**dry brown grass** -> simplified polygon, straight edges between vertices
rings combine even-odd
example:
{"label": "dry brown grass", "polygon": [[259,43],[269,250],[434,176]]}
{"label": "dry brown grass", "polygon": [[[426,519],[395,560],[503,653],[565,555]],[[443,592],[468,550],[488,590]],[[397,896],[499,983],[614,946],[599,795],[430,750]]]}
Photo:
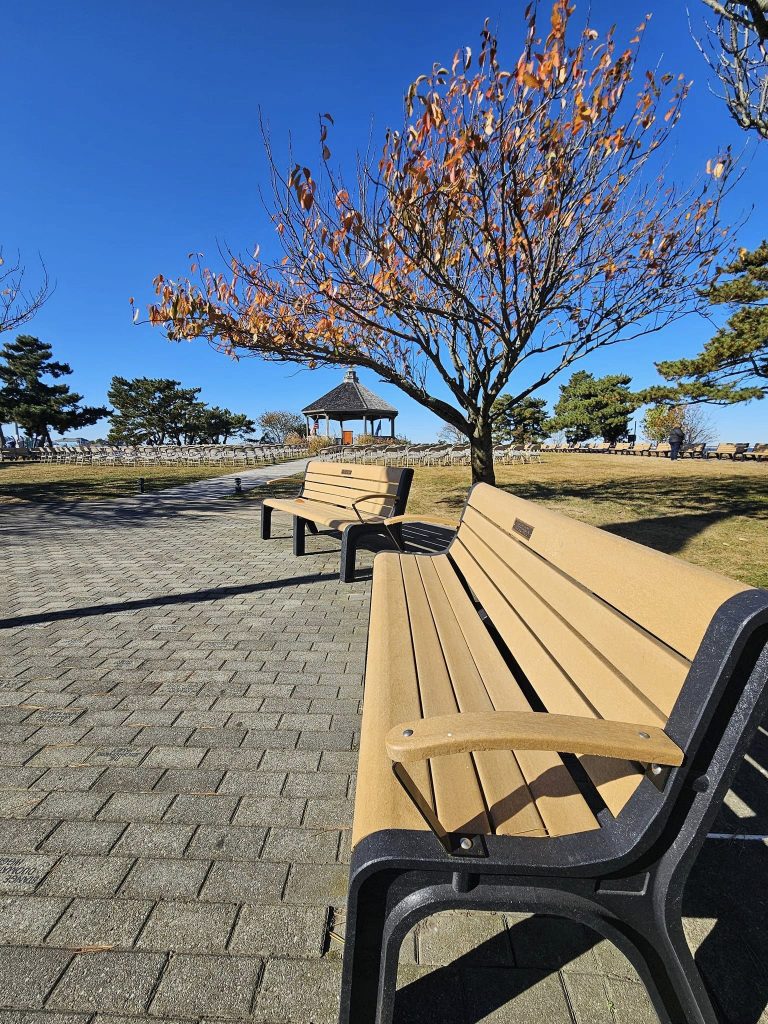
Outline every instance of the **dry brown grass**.
{"label": "dry brown grass", "polygon": [[[678,460],[675,464],[666,459],[593,455],[545,455],[542,464],[497,466],[497,485],[524,498],[533,500],[592,524],[756,586],[768,586],[768,465],[742,462]],[[408,513],[429,513],[458,519],[470,482],[469,468],[417,468],[408,506]],[[282,493],[295,493],[302,479],[298,476],[278,483]]]}
{"label": "dry brown grass", "polygon": [[137,494],[139,477],[144,477],[147,491],[164,489],[201,479],[223,475],[221,467],[209,466],[196,467],[176,466],[105,467],[26,463],[0,463],[0,504],[25,502],[46,503],[98,500]]}

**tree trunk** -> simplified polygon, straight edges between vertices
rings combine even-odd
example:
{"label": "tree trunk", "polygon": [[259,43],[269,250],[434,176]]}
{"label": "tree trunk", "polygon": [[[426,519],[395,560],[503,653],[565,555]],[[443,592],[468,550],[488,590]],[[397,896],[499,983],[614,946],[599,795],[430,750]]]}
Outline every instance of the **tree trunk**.
{"label": "tree trunk", "polygon": [[471,455],[472,483],[487,483],[495,486],[495,475],[493,459],[493,443],[491,425],[483,420],[473,424],[473,433],[470,437]]}

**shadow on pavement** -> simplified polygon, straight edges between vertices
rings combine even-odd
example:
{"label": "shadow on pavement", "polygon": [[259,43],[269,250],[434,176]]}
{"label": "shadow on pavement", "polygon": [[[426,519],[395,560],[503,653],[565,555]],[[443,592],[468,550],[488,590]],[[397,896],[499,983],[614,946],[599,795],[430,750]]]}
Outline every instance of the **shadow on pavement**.
{"label": "shadow on pavement", "polygon": [[[761,841],[708,839],[705,843],[692,871],[684,893],[683,914],[696,961],[722,1024],[758,1024],[766,1019],[768,989],[768,847]],[[583,926],[561,918],[531,917],[512,926],[507,934],[498,934],[448,965],[435,969],[398,990],[396,1024],[444,1019],[461,1020],[463,1024],[480,1024],[547,975],[567,967],[602,941],[601,937]],[[727,804],[722,809],[712,831],[718,833],[768,835],[768,733],[760,730],[738,774]],[[609,966],[604,967],[602,974],[640,981],[616,950]],[[510,939],[517,967],[490,966],[508,964]],[[464,1000],[462,1017],[455,1012]],[[585,974],[596,968],[584,967]]]}

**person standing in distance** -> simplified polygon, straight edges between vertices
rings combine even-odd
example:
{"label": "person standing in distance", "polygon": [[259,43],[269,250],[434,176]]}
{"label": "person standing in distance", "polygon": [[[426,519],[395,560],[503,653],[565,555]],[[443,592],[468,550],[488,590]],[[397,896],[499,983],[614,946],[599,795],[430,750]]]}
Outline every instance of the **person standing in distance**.
{"label": "person standing in distance", "polygon": [[678,424],[671,429],[669,437],[670,449],[670,459],[675,461],[678,457],[685,438],[684,432]]}

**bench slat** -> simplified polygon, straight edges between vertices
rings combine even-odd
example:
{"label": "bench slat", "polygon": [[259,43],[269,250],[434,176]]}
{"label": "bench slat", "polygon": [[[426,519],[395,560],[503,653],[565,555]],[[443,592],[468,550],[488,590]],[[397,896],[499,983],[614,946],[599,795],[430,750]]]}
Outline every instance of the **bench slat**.
{"label": "bench slat", "polygon": [[[378,560],[372,588],[371,614],[356,796],[352,837],[353,845],[366,836],[383,828],[426,830],[427,825],[394,776],[385,746],[387,730],[409,715],[421,717],[421,709],[413,650],[409,642],[392,643],[392,637],[407,639],[410,635],[410,626],[399,559],[392,554]],[[434,806],[428,765],[414,765],[410,775],[428,802]]]}
{"label": "bench slat", "polygon": [[[594,528],[481,483],[474,488],[470,497],[470,505],[494,521],[507,524],[512,532],[516,521],[533,528],[529,539],[522,538],[538,554],[689,660],[695,656],[704,633],[718,608],[730,597],[747,589],[744,585],[606,532],[600,533],[600,545],[595,544]],[[674,600],[682,585],[687,599],[682,602]]]}
{"label": "bench slat", "polygon": [[[456,629],[460,631],[479,674],[489,703],[495,710],[514,711],[531,711],[530,705],[489,635],[468,596],[462,587],[447,556],[440,555],[431,559],[430,564],[441,583],[445,597],[453,613]],[[598,824],[569,772],[558,755],[544,751],[518,751],[515,757],[537,806],[537,810],[550,835],[568,834],[597,828]],[[504,822],[494,823],[498,834],[515,834]]]}
{"label": "bench slat", "polygon": [[[308,475],[328,478],[347,478],[352,474],[356,480],[364,480],[376,483],[389,482],[397,484],[403,472],[402,468],[361,464],[353,464],[352,468],[348,464],[312,460],[307,466],[306,472]],[[354,469],[353,474],[349,473],[350,468]]]}
{"label": "bench slat", "polygon": [[[459,710],[415,558],[400,561],[405,589],[405,594],[410,620],[410,639],[413,646],[418,680],[426,684],[419,689],[423,717],[454,713]],[[449,832],[468,832],[486,835],[490,830],[484,801],[471,754],[456,754],[429,761],[435,799],[434,809],[443,827]],[[400,642],[407,643],[407,637],[403,637]]]}
{"label": "bench slat", "polygon": [[[493,562],[492,576],[511,604],[521,611],[535,633],[573,679],[586,680],[590,690],[584,693],[603,718],[613,717],[617,703],[630,718],[663,725],[671,710],[690,667],[689,662],[584,588],[569,579],[525,545],[490,523],[475,510],[468,508],[464,522],[470,533],[465,539],[477,560],[483,563],[484,551],[477,545],[486,544],[493,560],[498,559],[509,570],[496,577],[497,561]],[[615,690],[616,694],[609,709],[601,708],[600,697]],[[528,619],[529,606],[536,621]],[[477,544],[470,543],[470,535],[477,539]]]}
{"label": "bench slat", "polygon": [[[435,627],[450,676],[450,680],[460,712],[493,711],[493,705],[467,645],[454,611],[447,598],[435,566],[436,558],[416,556],[414,560],[420,572],[422,582],[433,616]],[[492,751],[472,754],[482,787],[483,797],[496,834],[527,834],[546,835],[546,829],[514,754],[510,751]]]}
{"label": "bench slat", "polygon": [[284,512],[292,516],[303,515],[317,523],[332,529],[341,530],[352,522],[358,521],[353,511],[326,503],[320,503],[303,499],[287,499],[267,498],[264,503],[276,510]]}
{"label": "bench slat", "polygon": [[[460,532],[451,548],[451,556],[467,582],[490,617],[507,647],[547,709],[558,713],[580,715],[584,717],[598,717],[597,712],[520,615],[512,608],[487,572],[486,567],[479,564],[464,542],[467,535]],[[627,762],[608,759],[592,759],[601,762],[594,766],[598,774],[593,773],[591,763],[581,759],[607,807],[616,815],[623,808],[642,778],[642,774]],[[504,565],[497,559],[492,567],[503,573]]]}

